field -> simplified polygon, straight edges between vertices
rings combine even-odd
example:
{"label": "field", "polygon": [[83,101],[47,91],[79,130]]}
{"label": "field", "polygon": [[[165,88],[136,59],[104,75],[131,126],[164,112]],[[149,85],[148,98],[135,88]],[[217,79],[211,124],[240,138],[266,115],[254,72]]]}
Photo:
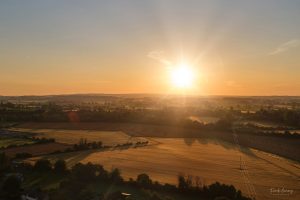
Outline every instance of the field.
{"label": "field", "polygon": [[[200,138],[218,138],[228,142],[234,143],[234,141],[231,133],[220,131],[214,131],[208,132],[199,130],[187,129],[176,127],[160,125],[137,124],[131,123],[26,123],[20,125],[12,130],[22,130],[26,132],[33,132],[40,133],[45,129],[51,129],[47,137],[51,137],[56,131],[65,136],[59,137],[63,140],[56,140],[64,143],[68,143],[67,141],[73,140],[73,142],[78,143],[79,139],[83,137],[88,139],[89,133],[95,133],[95,137],[101,138],[102,142],[113,143],[121,138],[121,142],[130,138],[136,140],[153,137],[176,138],[174,137],[183,138],[189,138],[193,137]],[[254,136],[245,134],[241,134],[239,137],[239,141],[242,146],[258,149],[264,151],[278,155],[298,161],[300,161],[299,139],[295,139],[264,136]],[[107,137],[102,137],[101,134],[107,132],[112,134]],[[66,135],[62,133],[66,131]],[[114,133],[119,133],[120,135]]]}
{"label": "field", "polygon": [[[219,142],[211,140],[197,139],[161,138],[151,138],[158,144],[140,148],[134,149],[107,151],[89,151],[77,153],[72,153],[60,154],[56,156],[47,156],[48,159],[55,160],[61,158],[66,159],[70,167],[79,161],[85,163],[89,162],[98,163],[104,165],[106,169],[120,168],[123,176],[127,178],[134,177],[140,173],[146,172],[155,180],[165,183],[176,183],[178,174],[183,172],[187,174],[201,177],[204,184],[208,184],[217,181],[234,185],[248,195],[248,188],[254,187],[255,193],[250,194],[256,194],[257,199],[272,199],[275,197],[269,194],[271,188],[284,188],[293,190],[293,195],[288,196],[280,196],[280,199],[298,199],[300,190],[299,184],[300,168],[299,164],[277,156],[250,149],[242,149],[241,153],[234,145],[223,143],[221,146]],[[32,162],[39,158],[39,157],[28,160]],[[241,164],[243,170],[239,169]]]}
{"label": "field", "polygon": [[[76,152],[65,153],[54,155],[42,156],[54,161],[58,159],[64,159],[68,162],[69,167],[79,162],[85,163],[90,162],[101,164],[107,169],[120,168],[125,178],[134,178],[140,173],[148,173],[152,179],[164,183],[171,183],[176,184],[178,174],[183,173],[195,176],[199,176],[204,184],[209,184],[216,181],[233,185],[240,189],[246,194],[254,196],[258,199],[274,199],[274,195],[269,194],[271,189],[280,189],[285,188],[293,191],[293,194],[276,196],[277,199],[299,199],[300,185],[299,187],[300,171],[300,167],[299,162],[293,161],[261,151],[250,148],[243,147],[219,140],[214,137],[204,137],[206,133],[198,133],[202,138],[188,138],[189,135],[194,134],[194,130],[186,130],[176,127],[156,126],[152,125],[111,123],[81,123],[77,124],[63,123],[28,123],[13,129],[18,131],[32,132],[38,136],[54,138],[59,142],[70,144],[77,143],[80,138],[87,138],[88,141],[101,141],[105,144],[120,144],[129,141],[135,141],[146,140],[150,141],[150,145],[139,148],[99,150],[91,150]],[[277,143],[282,138],[267,138],[261,135],[254,144],[257,146],[271,148],[273,144]],[[249,137],[241,134],[238,138],[240,144],[251,144],[255,138]],[[286,148],[296,146],[296,141],[290,141],[288,146],[283,143],[281,150],[285,152],[290,152]],[[27,160],[33,162],[41,157],[37,156]],[[210,133],[216,136],[221,137],[223,133]]]}
{"label": "field", "polygon": [[27,144],[31,144],[35,143],[35,142],[29,139],[22,138],[10,137],[2,137],[1,135],[0,140],[0,148],[5,148],[12,145],[16,145],[17,146]]}
{"label": "field", "polygon": [[263,121],[247,120],[242,121],[241,123],[245,124],[249,123],[261,128],[276,128],[282,126],[280,127],[285,127],[285,125],[283,124],[271,122]]}
{"label": "field", "polygon": [[56,142],[67,144],[78,144],[78,143],[81,138],[87,139],[88,142],[99,141],[103,142],[104,145],[109,145],[109,146],[131,142],[135,143],[139,141],[146,141],[146,139],[141,137],[132,137],[121,131],[104,131],[82,130],[77,130],[55,129],[32,129],[19,128],[15,129],[12,130],[14,130],[27,132],[34,133],[36,137],[55,138]]}
{"label": "field", "polygon": [[212,117],[202,116],[203,117],[197,116],[190,116],[189,119],[193,121],[195,121],[201,123],[207,124],[211,123],[215,123],[220,119],[216,117]]}
{"label": "field", "polygon": [[18,147],[10,148],[4,150],[7,155],[11,157],[15,156],[15,154],[20,153],[28,153],[35,156],[40,155],[52,153],[56,151],[62,151],[73,146],[59,143],[47,143],[45,144],[37,144],[33,145],[23,146]]}

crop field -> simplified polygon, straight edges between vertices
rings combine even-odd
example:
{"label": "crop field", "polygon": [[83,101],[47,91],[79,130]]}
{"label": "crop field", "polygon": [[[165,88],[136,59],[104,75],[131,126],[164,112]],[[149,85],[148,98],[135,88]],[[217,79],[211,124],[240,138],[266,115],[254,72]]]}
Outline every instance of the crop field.
{"label": "crop field", "polygon": [[[121,169],[122,175],[127,178],[135,177],[140,173],[146,173],[150,175],[152,179],[164,183],[171,183],[176,184],[177,180],[177,174],[182,173],[200,177],[203,184],[208,184],[217,181],[233,185],[240,189],[246,194],[254,196],[258,199],[275,199],[270,193],[271,188],[284,188],[294,191],[289,195],[285,195],[275,196],[278,199],[300,199],[300,187],[299,183],[300,173],[300,164],[274,155],[251,149],[238,148],[234,145],[227,143],[214,140],[196,139],[162,138],[148,138],[154,140],[157,144],[139,148],[132,148],[124,150],[95,151],[91,150],[78,153],[69,153],[47,156],[47,158],[53,161],[60,158],[67,160],[69,167],[78,162],[86,163],[91,162],[101,164],[107,169],[117,168]],[[37,157],[27,160],[32,162],[41,157]]]}
{"label": "crop field", "polygon": [[45,144],[39,144],[24,146],[17,147],[5,149],[4,151],[7,155],[11,157],[15,156],[15,154],[20,153],[28,153],[34,156],[52,153],[56,151],[62,151],[73,146],[59,143],[47,143]]}
{"label": "crop field", "polygon": [[251,120],[245,120],[241,122],[244,124],[245,124],[249,123],[261,128],[276,128],[282,126],[284,126],[284,124],[277,123],[265,121]]}
{"label": "crop field", "polygon": [[5,148],[12,145],[16,145],[17,146],[27,144],[31,144],[36,143],[32,140],[23,138],[11,137],[6,137],[0,136],[0,148]]}
{"label": "crop field", "polygon": [[[292,134],[300,134],[300,130],[296,130],[292,129],[294,130],[277,130],[273,132],[280,134],[285,134],[286,131],[288,131]],[[268,133],[268,131],[263,131],[266,132]]]}
{"label": "crop field", "polygon": [[[21,124],[10,130],[41,133],[44,129],[52,130],[53,132],[61,130],[65,130],[70,133],[74,133],[74,131],[80,130],[81,133],[86,133],[97,132],[102,133],[107,131],[111,133],[116,132],[122,132],[127,134],[126,138],[128,135],[136,137],[187,137],[196,133],[199,137],[209,135],[205,132],[201,132],[189,129],[185,129],[180,127],[176,127],[161,125],[138,124],[136,123],[92,123],[94,122],[88,123],[67,123],[61,122],[63,123],[27,123]],[[213,133],[216,134],[220,134],[225,135],[220,133]],[[87,136],[86,134],[79,136]],[[70,137],[69,133],[67,136]]]}
{"label": "crop field", "polygon": [[215,123],[220,119],[216,117],[199,116],[190,116],[189,119],[193,121],[195,121],[201,123],[207,124],[211,123]]}
{"label": "crop field", "polygon": [[[154,137],[173,138],[177,137],[182,138],[195,137],[200,138],[218,138],[228,142],[234,143],[232,134],[224,131],[216,131],[210,132],[169,126],[127,123],[24,123],[15,128],[14,130],[22,130],[26,132],[41,132],[41,129],[47,129],[54,132],[63,130],[68,133],[64,137],[60,137],[64,140],[57,140],[58,142],[69,143],[65,141],[72,140],[76,143],[78,143],[79,139],[83,137],[88,139],[88,133],[93,133],[95,132],[100,133],[107,132],[112,133],[117,132],[121,132],[123,136],[121,142],[117,142],[115,143],[120,143],[128,138],[135,139],[141,139]],[[294,139],[260,136],[255,136],[243,134],[239,136],[240,145],[253,148],[279,155],[295,160],[300,161],[299,139]],[[119,138],[118,134],[112,134],[109,136],[101,139],[104,144],[109,144],[114,143]],[[77,137],[71,137],[72,133],[74,133],[79,130]],[[97,138],[101,136],[101,134],[97,134]],[[107,139],[108,143],[105,143],[105,139]],[[50,138],[51,134],[48,133]]]}
{"label": "crop field", "polygon": [[146,139],[141,137],[132,137],[121,131],[105,131],[83,130],[76,130],[54,129],[32,129],[22,128],[18,128],[16,129],[12,129],[14,130],[27,132],[34,133],[36,137],[55,138],[56,142],[68,144],[77,144],[81,138],[87,139],[88,142],[101,141],[105,145],[109,145],[109,146],[113,145],[122,144],[129,142],[131,142],[135,143],[141,141],[146,141]]}

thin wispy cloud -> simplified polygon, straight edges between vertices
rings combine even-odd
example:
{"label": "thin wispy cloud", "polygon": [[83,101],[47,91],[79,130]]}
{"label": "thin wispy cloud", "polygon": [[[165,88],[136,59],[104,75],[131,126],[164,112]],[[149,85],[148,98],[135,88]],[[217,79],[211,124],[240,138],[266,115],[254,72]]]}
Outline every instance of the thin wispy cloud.
{"label": "thin wispy cloud", "polygon": [[150,58],[151,58],[160,62],[164,64],[169,66],[170,64],[171,66],[171,62],[166,59],[165,58],[164,51],[153,51],[149,52],[147,56]]}
{"label": "thin wispy cloud", "polygon": [[274,55],[282,53],[287,51],[293,48],[295,48],[299,46],[300,46],[300,40],[298,39],[294,39],[289,41],[288,41],[280,45],[274,50],[269,53],[269,55]]}

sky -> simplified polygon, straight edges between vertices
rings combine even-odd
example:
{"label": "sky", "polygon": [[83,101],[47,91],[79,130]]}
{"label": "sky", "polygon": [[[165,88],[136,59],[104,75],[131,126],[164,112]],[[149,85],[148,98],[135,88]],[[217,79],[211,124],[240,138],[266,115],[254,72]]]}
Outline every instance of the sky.
{"label": "sky", "polygon": [[[127,0],[30,0],[24,1],[10,0],[0,2],[0,95],[36,95],[86,93],[153,93],[168,94],[172,93],[200,95],[300,95],[300,0],[253,0],[249,1],[229,0]],[[195,75],[192,87],[181,89],[175,87],[170,80],[170,69],[183,61],[192,68]]]}

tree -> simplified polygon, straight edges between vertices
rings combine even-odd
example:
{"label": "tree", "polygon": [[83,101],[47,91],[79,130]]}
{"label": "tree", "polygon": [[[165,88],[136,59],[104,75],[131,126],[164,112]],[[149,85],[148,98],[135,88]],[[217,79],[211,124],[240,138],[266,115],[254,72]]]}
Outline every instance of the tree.
{"label": "tree", "polygon": [[123,177],[122,179],[120,171],[118,168],[113,169],[110,173],[110,178],[113,182],[117,183],[121,183],[123,181]]}
{"label": "tree", "polygon": [[149,200],[162,200],[162,197],[161,199],[157,193],[152,193],[149,198]]}
{"label": "tree", "polygon": [[0,173],[9,167],[9,159],[4,152],[1,152],[0,155]]}
{"label": "tree", "polygon": [[64,160],[57,160],[54,165],[54,171],[59,174],[63,174],[66,173],[67,170],[66,163]]}
{"label": "tree", "polygon": [[28,158],[32,157],[32,154],[24,152],[25,153],[16,153],[15,158],[17,159],[21,159]]}
{"label": "tree", "polygon": [[139,185],[143,187],[148,187],[152,184],[152,180],[150,178],[147,174],[143,173],[144,174],[140,174],[137,176],[137,180],[136,180]]}
{"label": "tree", "polygon": [[25,162],[21,162],[23,163],[20,163],[16,166],[14,167],[16,171],[19,171],[17,172],[25,174],[27,173],[31,173],[33,168],[33,166],[29,163]]}
{"label": "tree", "polygon": [[230,199],[235,199],[236,197],[237,192],[234,186],[230,185],[220,184],[219,182],[215,182],[217,183],[211,184],[208,188],[209,192],[211,197],[226,197]]}
{"label": "tree", "polygon": [[199,188],[203,186],[203,181],[202,183],[201,177],[197,176],[195,176],[194,179],[195,187],[198,187]]}
{"label": "tree", "polygon": [[21,181],[17,176],[11,175],[13,176],[9,176],[4,182],[2,188],[2,193],[4,194],[4,198],[8,200],[16,200],[20,199],[21,191]]}
{"label": "tree", "polygon": [[185,179],[184,175],[180,174],[179,176],[178,174],[178,189],[180,190],[184,190],[188,189],[188,184]]}
{"label": "tree", "polygon": [[71,171],[73,178],[74,178],[79,181],[86,182],[90,182],[96,179],[97,178],[97,174],[101,173],[101,172],[103,168],[102,166],[96,165],[89,162],[90,163],[85,164],[85,165],[81,163],[77,163],[77,164],[73,166]]}
{"label": "tree", "polygon": [[81,200],[90,200],[95,199],[96,195],[96,193],[92,190],[89,188],[84,188],[84,189],[80,191],[76,199]]}
{"label": "tree", "polygon": [[124,197],[120,191],[116,191],[116,192],[109,193],[105,199],[108,200],[125,200],[125,195]]}
{"label": "tree", "polygon": [[36,164],[35,162],[34,169],[37,171],[42,172],[46,172],[51,170],[52,168],[51,162],[49,160],[45,159],[39,159],[41,160],[37,160]]}
{"label": "tree", "polygon": [[229,198],[225,197],[221,196],[223,197],[217,197],[213,200],[231,200]]}

